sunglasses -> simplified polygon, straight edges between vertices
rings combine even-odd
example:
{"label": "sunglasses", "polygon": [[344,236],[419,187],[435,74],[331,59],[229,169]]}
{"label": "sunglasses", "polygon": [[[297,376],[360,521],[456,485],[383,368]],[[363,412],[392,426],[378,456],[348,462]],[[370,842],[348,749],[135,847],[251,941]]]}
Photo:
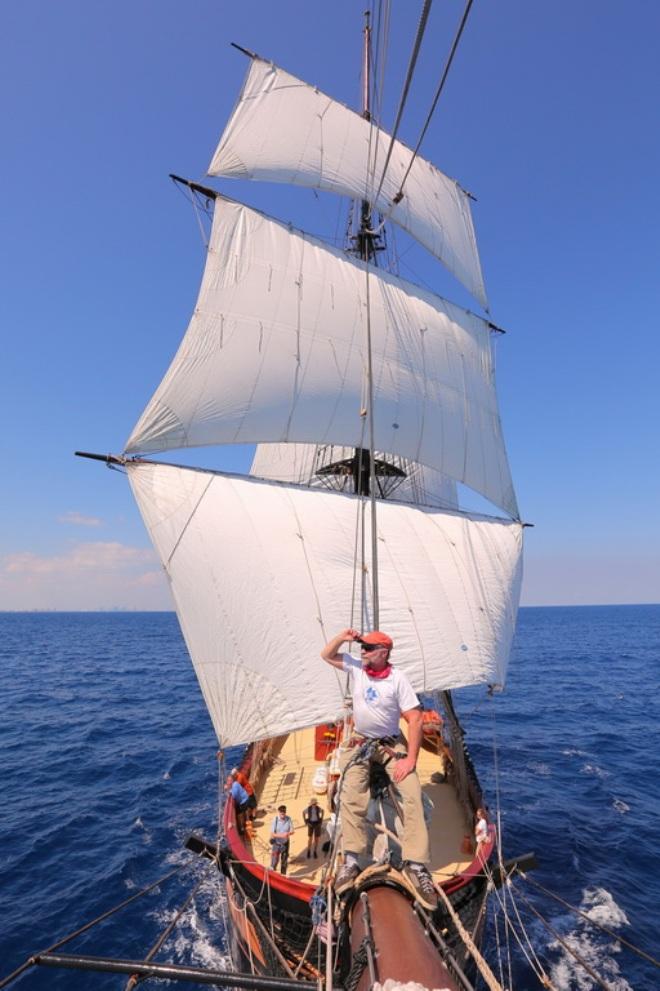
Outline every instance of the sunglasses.
{"label": "sunglasses", "polygon": [[367,652],[371,652],[376,650],[383,649],[384,645],[378,644],[371,644],[363,642],[360,642],[360,646],[362,651]]}

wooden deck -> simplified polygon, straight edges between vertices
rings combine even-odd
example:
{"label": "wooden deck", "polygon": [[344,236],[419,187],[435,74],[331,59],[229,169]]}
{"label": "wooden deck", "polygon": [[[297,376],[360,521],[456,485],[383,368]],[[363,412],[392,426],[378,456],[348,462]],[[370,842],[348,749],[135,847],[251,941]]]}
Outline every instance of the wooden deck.
{"label": "wooden deck", "polygon": [[[303,822],[302,812],[313,796],[317,798],[327,820],[330,812],[325,795],[314,794],[312,783],[316,769],[324,763],[314,760],[314,729],[292,733],[286,740],[275,763],[257,792],[259,813],[251,828],[251,846],[255,860],[267,867],[270,862],[270,830],[278,805],[285,804],[296,830],[291,840],[288,876],[314,884],[319,881],[326,855],[322,853],[321,846],[328,837],[324,828],[319,845],[319,859],[307,859],[307,828]],[[440,757],[422,749],[418,761],[418,771],[424,794],[433,802],[433,811],[429,831],[431,842],[431,870],[437,882],[442,882],[466,869],[473,858],[461,852],[461,846],[467,830],[462,810],[453,787],[446,783],[433,783],[430,776],[441,769]]]}

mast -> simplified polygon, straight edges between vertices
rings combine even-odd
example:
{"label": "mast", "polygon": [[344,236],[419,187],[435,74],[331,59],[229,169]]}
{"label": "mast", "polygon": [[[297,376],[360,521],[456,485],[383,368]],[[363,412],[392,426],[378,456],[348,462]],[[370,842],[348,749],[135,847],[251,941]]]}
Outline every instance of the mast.
{"label": "mast", "polygon": [[[371,509],[372,592],[373,629],[379,629],[379,600],[376,492],[374,410],[372,353],[368,263],[365,267],[367,294],[367,412],[369,428],[369,493]],[[371,208],[368,199],[363,199],[361,203],[361,218],[358,241],[361,257],[367,263],[375,256],[374,236],[371,232]],[[363,56],[363,115],[366,120],[371,120],[370,103],[370,78],[371,32],[369,11],[365,11],[365,19]]]}

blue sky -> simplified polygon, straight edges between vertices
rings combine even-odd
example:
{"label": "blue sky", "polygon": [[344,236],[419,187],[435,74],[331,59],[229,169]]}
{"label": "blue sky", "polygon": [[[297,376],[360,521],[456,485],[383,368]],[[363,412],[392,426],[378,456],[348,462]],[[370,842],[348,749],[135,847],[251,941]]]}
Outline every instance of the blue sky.
{"label": "blue sky", "polygon": [[[2,406],[3,525],[0,546],[0,608],[170,608],[169,596],[127,485],[121,475],[71,456],[75,449],[118,452],[173,355],[193,305],[204,259],[193,213],[166,176],[171,171],[201,180],[248,66],[229,43],[236,40],[351,105],[358,104],[362,4],[348,0],[177,4],[169,0],[24,2],[3,8],[0,52],[2,135]],[[509,332],[496,346],[502,415],[522,513],[536,528],[528,531],[524,604],[660,602],[658,425],[660,145],[658,131],[660,6],[651,0],[532,3],[527,0],[476,0],[463,41],[422,152],[477,196],[474,212],[493,320]],[[305,191],[224,182],[219,189],[323,236],[334,237],[342,218],[340,203]],[[462,4],[436,1],[401,138],[413,144],[425,116]],[[420,5],[395,3],[384,125],[391,126]],[[431,260],[405,248],[401,273],[469,306],[462,289]],[[196,460],[235,470],[247,465],[247,452],[240,450]]]}

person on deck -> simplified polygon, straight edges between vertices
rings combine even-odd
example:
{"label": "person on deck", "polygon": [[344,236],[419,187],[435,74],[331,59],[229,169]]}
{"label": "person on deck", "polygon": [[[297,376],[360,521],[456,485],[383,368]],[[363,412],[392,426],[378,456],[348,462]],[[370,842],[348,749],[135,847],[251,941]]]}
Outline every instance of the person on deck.
{"label": "person on deck", "polygon": [[318,857],[318,846],[322,828],[324,813],[315,797],[311,797],[309,806],[303,810],[303,821],[307,825],[308,837],[307,858],[309,859],[312,855],[312,847],[314,859]]}
{"label": "person on deck", "polygon": [[[380,763],[399,793],[403,808],[402,856],[404,861],[403,872],[421,905],[432,911],[437,907],[437,894],[427,866],[430,861],[429,839],[423,812],[421,787],[415,769],[422,738],[423,717],[420,703],[405,674],[391,665],[389,658],[394,643],[386,633],[374,631],[362,637],[355,630],[346,629],[329,641],[320,653],[324,661],[349,675],[353,704],[354,734],[348,741],[342,758],[343,782],[341,787],[340,808],[343,832],[344,862],[335,879],[335,890],[338,895],[350,889],[360,873],[358,858],[366,852],[367,838],[366,818],[370,796],[369,787],[370,762]],[[348,641],[359,641],[361,649],[361,662],[339,649]],[[356,760],[361,745],[372,743],[370,757]],[[399,727],[401,717],[407,722],[409,739],[407,745]]]}
{"label": "person on deck", "polygon": [[475,832],[475,837],[478,849],[483,844],[487,843],[489,838],[489,832],[487,812],[483,807],[479,807],[476,811],[475,816],[476,821]]}
{"label": "person on deck", "polygon": [[286,875],[288,863],[290,838],[294,832],[293,822],[287,814],[286,805],[280,805],[278,809],[278,815],[274,817],[271,828],[270,842],[271,846],[271,860],[270,869],[275,870],[280,862],[282,875]]}
{"label": "person on deck", "polygon": [[238,768],[234,768],[229,772],[233,782],[237,780],[248,794],[248,801],[247,818],[252,821],[255,819],[257,803],[253,788],[247,776],[241,772]]}
{"label": "person on deck", "polygon": [[230,775],[231,783],[228,790],[234,802],[236,813],[236,821],[239,834],[243,835],[245,832],[245,823],[246,817],[249,807],[249,796],[246,790],[237,780],[233,780]]}

